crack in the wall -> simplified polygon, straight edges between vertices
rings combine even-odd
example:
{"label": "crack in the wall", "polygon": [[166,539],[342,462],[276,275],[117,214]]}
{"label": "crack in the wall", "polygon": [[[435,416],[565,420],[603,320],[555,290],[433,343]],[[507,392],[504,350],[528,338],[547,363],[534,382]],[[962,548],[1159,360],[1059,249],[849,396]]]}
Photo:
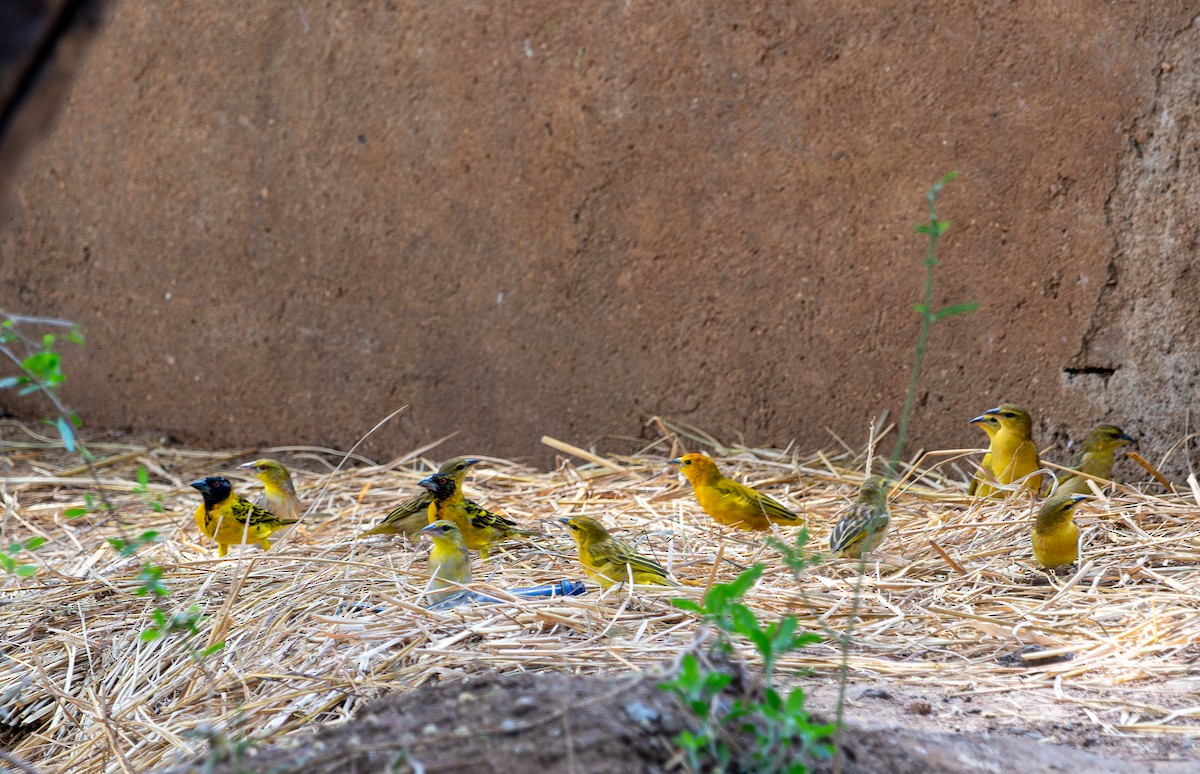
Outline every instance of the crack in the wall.
{"label": "crack in the wall", "polygon": [[1160,53],[1152,107],[1129,126],[1130,150],[1118,161],[1115,184],[1104,202],[1105,223],[1113,241],[1103,286],[1076,352],[1062,368],[1064,387],[1092,406],[1092,412],[1135,423],[1146,437],[1169,445],[1178,439],[1178,431],[1195,398],[1194,386],[1200,379],[1200,330],[1189,323],[1191,300],[1200,296],[1200,279],[1186,270],[1200,259],[1200,246],[1187,236],[1189,225],[1200,219],[1200,109],[1194,97],[1200,90],[1200,21],[1200,16],[1172,36]]}

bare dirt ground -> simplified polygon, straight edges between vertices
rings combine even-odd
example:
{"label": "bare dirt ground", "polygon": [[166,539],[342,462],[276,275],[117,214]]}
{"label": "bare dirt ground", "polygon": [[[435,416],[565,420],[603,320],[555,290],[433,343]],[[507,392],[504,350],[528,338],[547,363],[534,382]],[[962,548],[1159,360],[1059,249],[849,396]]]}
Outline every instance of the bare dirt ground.
{"label": "bare dirt ground", "polygon": [[[254,771],[288,774],[304,772],[482,772],[544,771],[607,774],[680,770],[680,756],[672,740],[688,723],[674,699],[657,689],[654,677],[596,678],[553,674],[492,675],[428,686],[411,694],[382,698],[363,707],[351,722],[302,735],[277,745],[236,751],[216,740],[207,753],[192,764],[171,769],[170,774],[205,771],[221,774]],[[841,742],[844,773],[965,774],[976,772],[1148,772],[1178,774],[1197,770],[1188,744],[1167,740],[1105,739],[1075,734],[1061,724],[1040,728],[984,717],[988,709],[904,691],[889,683],[870,688],[858,682],[851,688],[850,719]],[[827,680],[809,683],[813,706],[820,718],[831,718],[837,687]],[[813,771],[832,771],[831,762],[817,762]],[[1051,739],[1092,750],[1044,743]]]}

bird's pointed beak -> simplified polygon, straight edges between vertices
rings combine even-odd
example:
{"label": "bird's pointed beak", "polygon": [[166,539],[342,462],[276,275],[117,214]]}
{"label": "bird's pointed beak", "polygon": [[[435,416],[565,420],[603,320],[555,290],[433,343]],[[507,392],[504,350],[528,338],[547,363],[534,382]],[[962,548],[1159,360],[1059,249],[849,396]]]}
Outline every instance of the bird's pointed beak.
{"label": "bird's pointed beak", "polygon": [[557,520],[559,524],[565,527],[569,527],[570,519],[565,517]]}
{"label": "bird's pointed beak", "polygon": [[668,461],[668,464],[671,465],[677,466],[681,464],[681,458],[677,457]]}
{"label": "bird's pointed beak", "polygon": [[426,477],[418,482],[418,486],[426,489],[432,492],[436,492],[438,488],[437,484],[432,477]]}
{"label": "bird's pointed beak", "polygon": [[473,466],[478,464],[483,461],[478,458],[469,458],[464,460],[464,464],[468,466]]}
{"label": "bird's pointed beak", "polygon": [[249,462],[241,464],[237,468],[244,469],[250,469],[254,467],[254,462]]}
{"label": "bird's pointed beak", "polygon": [[433,534],[436,530],[436,526],[433,524],[428,524],[419,531],[422,533]]}
{"label": "bird's pointed beak", "polygon": [[1128,445],[1138,446],[1138,440],[1126,433],[1120,436],[1120,440],[1126,441]]}
{"label": "bird's pointed beak", "polygon": [[188,483],[188,486],[194,488],[203,492],[207,487],[206,482],[202,479]]}
{"label": "bird's pointed beak", "polygon": [[1079,494],[1073,494],[1072,497],[1073,503],[1077,503],[1083,500],[1089,499],[1089,495]]}
{"label": "bird's pointed beak", "polygon": [[989,421],[990,417],[986,414],[975,417],[969,421],[970,424],[980,424]]}
{"label": "bird's pointed beak", "polygon": [[983,416],[995,416],[1001,414],[1001,407],[998,406],[985,411]]}

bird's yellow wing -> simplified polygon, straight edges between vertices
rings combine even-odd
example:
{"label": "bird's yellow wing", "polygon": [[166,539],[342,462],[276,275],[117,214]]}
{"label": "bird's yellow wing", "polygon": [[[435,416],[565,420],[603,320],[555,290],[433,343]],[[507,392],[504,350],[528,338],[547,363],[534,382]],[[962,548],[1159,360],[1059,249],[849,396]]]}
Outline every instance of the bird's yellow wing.
{"label": "bird's yellow wing", "polygon": [[431,493],[426,492],[404,502],[389,512],[379,524],[372,528],[361,533],[360,537],[382,534],[414,534],[428,523],[428,512],[429,506],[433,499]]}
{"label": "bird's yellow wing", "polygon": [[229,514],[240,524],[248,523],[252,527],[261,527],[276,528],[296,523],[296,520],[281,519],[274,514],[260,507],[241,497],[237,497],[233,502],[229,503]]}
{"label": "bird's yellow wing", "polygon": [[491,528],[504,532],[513,532],[518,531],[518,524],[498,514],[489,511],[469,500],[464,503],[464,510],[472,526],[479,529]]}
{"label": "bird's yellow wing", "polygon": [[628,574],[627,567],[631,569],[635,581],[644,583],[660,580],[669,585],[679,585],[669,578],[667,570],[652,560],[635,552],[628,544],[614,538],[610,538],[591,547],[589,551],[593,564],[599,569],[608,569],[611,577],[624,579]]}
{"label": "bird's yellow wing", "polygon": [[790,523],[799,523],[799,518],[791,511],[769,496],[731,479],[723,479],[713,486],[721,495],[723,500],[744,509],[749,513],[756,513],[772,520]]}

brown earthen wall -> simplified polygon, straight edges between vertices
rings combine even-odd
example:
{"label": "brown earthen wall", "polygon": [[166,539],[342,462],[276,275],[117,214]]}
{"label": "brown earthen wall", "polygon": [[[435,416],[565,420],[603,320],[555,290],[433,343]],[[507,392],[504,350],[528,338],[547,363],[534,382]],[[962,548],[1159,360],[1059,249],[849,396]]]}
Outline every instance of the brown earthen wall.
{"label": "brown earthen wall", "polygon": [[548,461],[541,434],[608,449],[630,447],[605,436],[642,436],[645,417],[662,414],[750,444],[832,448],[836,435],[860,446],[870,417],[899,411],[911,359],[924,244],[913,232],[928,184],[950,169],[961,171],[940,202],[952,228],[943,243],[937,301],[981,300],[980,312],[947,321],[934,332],[913,427],[912,447],[975,446],[982,438],[965,421],[1003,399],[1029,405],[1044,444],[1108,419],[1143,437],[1150,458],[1181,437],[1200,371],[1200,269],[1197,3],[576,2],[348,3],[283,2],[154,3],[117,1],[53,133],[31,155],[13,187],[0,240],[0,306],[80,320],[91,341],[69,357],[67,397],[93,426],[162,431],[191,444],[239,446],[297,441],[346,447],[397,406],[411,407],[371,443],[384,456],[460,430],[436,455],[469,450]]}

